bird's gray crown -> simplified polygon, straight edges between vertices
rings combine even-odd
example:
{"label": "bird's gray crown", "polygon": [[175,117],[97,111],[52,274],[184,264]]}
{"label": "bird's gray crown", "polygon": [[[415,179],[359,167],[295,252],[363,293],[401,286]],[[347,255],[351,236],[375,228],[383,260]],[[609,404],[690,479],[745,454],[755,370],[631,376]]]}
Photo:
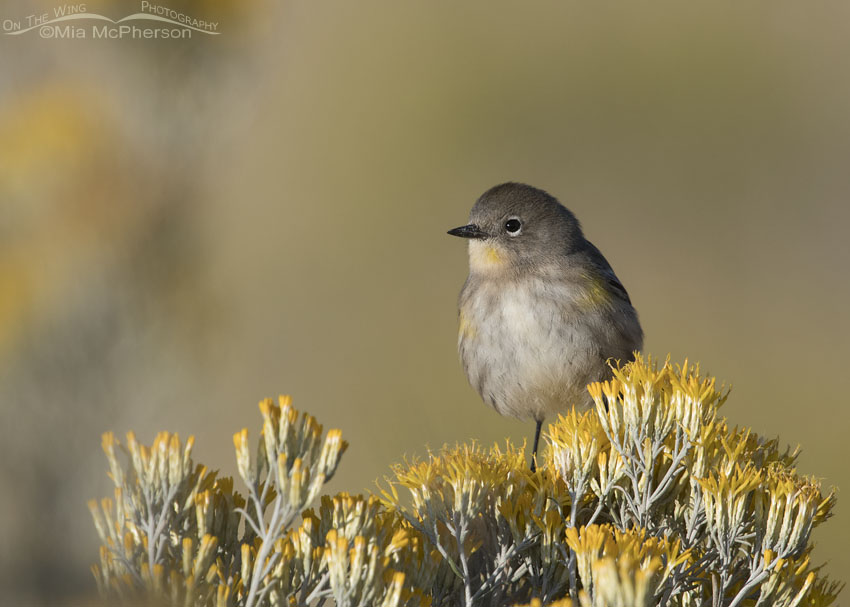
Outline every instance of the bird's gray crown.
{"label": "bird's gray crown", "polygon": [[508,251],[513,262],[521,264],[538,263],[583,248],[586,242],[579,223],[575,216],[552,196],[543,190],[522,183],[508,182],[489,189],[475,202],[470,214],[470,224],[478,227],[486,239]]}

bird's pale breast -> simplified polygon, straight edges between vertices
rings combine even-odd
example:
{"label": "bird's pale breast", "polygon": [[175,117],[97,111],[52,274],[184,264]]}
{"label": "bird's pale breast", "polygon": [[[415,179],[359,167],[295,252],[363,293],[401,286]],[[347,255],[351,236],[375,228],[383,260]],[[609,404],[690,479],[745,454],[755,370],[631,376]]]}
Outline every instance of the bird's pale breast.
{"label": "bird's pale breast", "polygon": [[614,303],[588,308],[587,301],[592,285],[530,277],[506,281],[471,276],[461,293],[460,311],[459,351],[469,381],[485,401],[502,414],[524,419],[541,419],[574,406],[585,407],[590,401],[585,385],[608,375],[606,360],[609,356],[621,356],[620,352],[607,352],[606,344],[612,341],[612,327],[606,316],[606,309],[611,310]]}

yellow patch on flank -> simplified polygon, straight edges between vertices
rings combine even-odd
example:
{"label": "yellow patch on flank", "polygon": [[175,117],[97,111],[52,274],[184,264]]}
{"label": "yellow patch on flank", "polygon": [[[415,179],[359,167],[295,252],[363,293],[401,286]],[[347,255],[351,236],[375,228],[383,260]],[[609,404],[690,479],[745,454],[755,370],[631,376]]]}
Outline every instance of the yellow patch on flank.
{"label": "yellow patch on flank", "polygon": [[469,260],[471,269],[481,271],[491,271],[503,266],[506,260],[505,253],[500,249],[484,241],[472,240],[469,244]]}
{"label": "yellow patch on flank", "polygon": [[591,309],[595,307],[611,304],[612,298],[601,279],[597,277],[585,274],[584,277],[587,281],[580,297],[579,302],[582,306]]}
{"label": "yellow patch on flank", "polygon": [[462,310],[459,316],[459,337],[471,339],[475,337],[477,332],[474,326],[470,322]]}

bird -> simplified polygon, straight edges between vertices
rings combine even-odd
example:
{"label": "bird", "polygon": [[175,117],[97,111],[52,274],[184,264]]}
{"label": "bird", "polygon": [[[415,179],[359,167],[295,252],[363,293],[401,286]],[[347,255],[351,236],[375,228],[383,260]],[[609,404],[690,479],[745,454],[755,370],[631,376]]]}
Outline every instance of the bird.
{"label": "bird", "polygon": [[576,216],[545,190],[521,183],[507,182],[488,189],[473,205],[466,225],[449,230],[447,234],[468,240],[469,273],[458,300],[458,352],[469,383],[486,403],[502,415],[536,422],[530,466],[535,471],[542,421],[572,407],[583,411],[593,404],[586,385],[611,377],[611,361],[628,362],[643,348],[643,331],[628,293],[601,251],[586,238]]}

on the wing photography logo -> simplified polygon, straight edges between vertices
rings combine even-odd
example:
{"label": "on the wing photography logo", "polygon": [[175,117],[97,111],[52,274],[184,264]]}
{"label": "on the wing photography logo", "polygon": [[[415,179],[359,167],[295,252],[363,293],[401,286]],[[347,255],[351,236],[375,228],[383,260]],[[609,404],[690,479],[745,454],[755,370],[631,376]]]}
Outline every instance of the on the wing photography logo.
{"label": "on the wing photography logo", "polygon": [[55,7],[52,12],[28,15],[20,19],[4,18],[0,22],[3,33],[7,35],[36,35],[46,39],[188,39],[196,35],[219,35],[218,22],[206,21],[149,0],[141,0],[139,11],[117,19],[88,11],[86,3],[66,4]]}

